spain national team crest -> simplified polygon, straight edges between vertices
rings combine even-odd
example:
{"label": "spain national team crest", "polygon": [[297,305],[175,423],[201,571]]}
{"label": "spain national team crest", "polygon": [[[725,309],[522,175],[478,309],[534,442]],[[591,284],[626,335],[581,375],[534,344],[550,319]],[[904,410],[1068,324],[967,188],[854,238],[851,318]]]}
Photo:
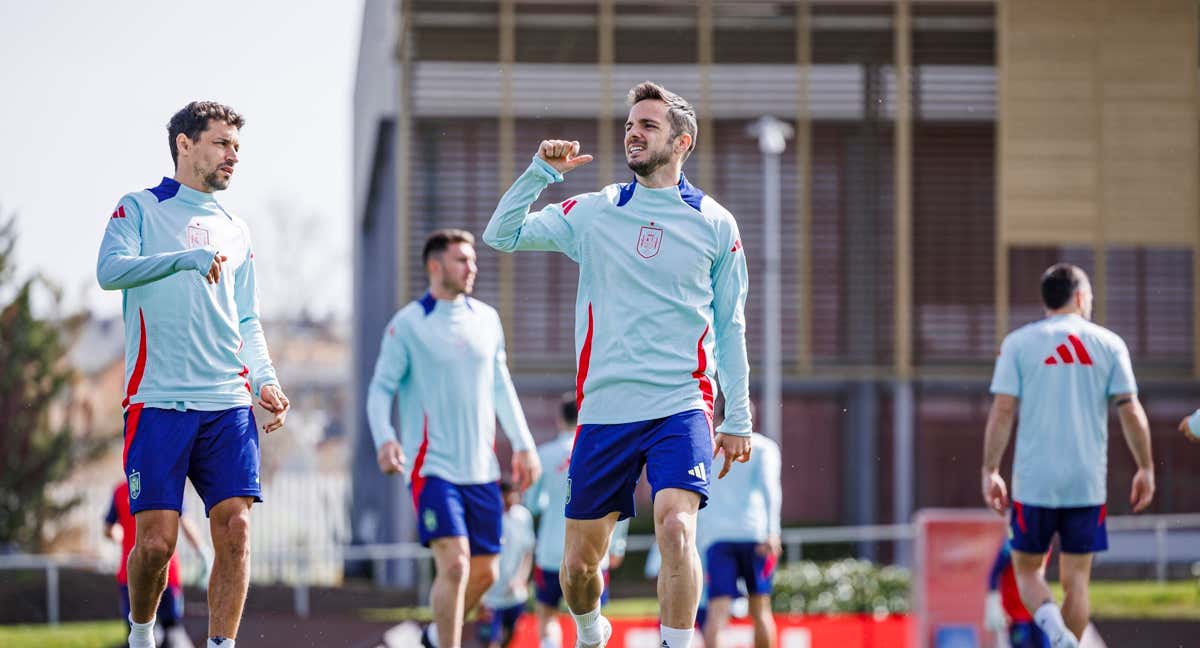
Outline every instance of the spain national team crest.
{"label": "spain national team crest", "polygon": [[141,491],[141,483],[140,474],[137,470],[129,474],[128,482],[130,497],[132,499],[137,499]]}
{"label": "spain national team crest", "polygon": [[663,234],[663,229],[656,227],[651,222],[651,226],[642,226],[639,233],[637,247],[637,251],[640,256],[647,259],[654,257],[659,253],[661,246]]}
{"label": "spain national team crest", "polygon": [[437,517],[434,511],[430,509],[425,509],[423,513],[423,522],[427,532],[431,533],[436,531],[438,526]]}
{"label": "spain national team crest", "polygon": [[187,228],[187,244],[189,249],[199,248],[210,244],[210,238],[209,231],[202,227],[190,224]]}

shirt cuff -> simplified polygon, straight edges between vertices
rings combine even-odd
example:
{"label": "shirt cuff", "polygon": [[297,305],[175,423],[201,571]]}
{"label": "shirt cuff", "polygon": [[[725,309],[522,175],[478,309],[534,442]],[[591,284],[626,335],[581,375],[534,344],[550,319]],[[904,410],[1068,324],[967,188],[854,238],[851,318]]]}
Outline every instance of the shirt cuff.
{"label": "shirt cuff", "polygon": [[538,175],[542,177],[550,184],[564,181],[564,176],[555,169],[547,162],[541,158],[535,155],[532,163],[529,169],[536,171]]}

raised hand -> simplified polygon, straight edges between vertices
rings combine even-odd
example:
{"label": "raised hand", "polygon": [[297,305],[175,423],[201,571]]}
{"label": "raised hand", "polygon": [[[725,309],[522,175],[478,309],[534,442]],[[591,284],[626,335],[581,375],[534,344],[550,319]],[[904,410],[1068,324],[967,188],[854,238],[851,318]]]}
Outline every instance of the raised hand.
{"label": "raised hand", "polygon": [[537,155],[560,173],[564,174],[593,160],[593,156],[587,154],[579,155],[580,143],[576,141],[554,140],[545,140],[540,143]]}

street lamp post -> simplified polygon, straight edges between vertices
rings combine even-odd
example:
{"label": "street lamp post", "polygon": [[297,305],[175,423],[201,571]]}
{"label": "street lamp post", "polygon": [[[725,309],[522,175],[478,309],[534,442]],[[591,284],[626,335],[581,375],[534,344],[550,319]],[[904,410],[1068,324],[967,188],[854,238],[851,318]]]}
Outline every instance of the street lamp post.
{"label": "street lamp post", "polygon": [[782,413],[781,276],[780,194],[781,190],[780,158],[793,131],[791,126],[771,116],[763,116],[748,126],[750,136],[757,138],[763,162],[763,189],[764,233],[762,254],[765,262],[763,291],[764,307],[763,387],[761,395],[762,424],[759,430],[782,446]]}

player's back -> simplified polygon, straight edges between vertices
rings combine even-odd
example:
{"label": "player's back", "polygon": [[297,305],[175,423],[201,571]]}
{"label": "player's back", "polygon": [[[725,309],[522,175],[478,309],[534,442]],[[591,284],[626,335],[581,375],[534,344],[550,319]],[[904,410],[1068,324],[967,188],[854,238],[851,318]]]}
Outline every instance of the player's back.
{"label": "player's back", "polygon": [[493,609],[509,607],[523,603],[528,597],[527,583],[528,571],[523,575],[527,578],[518,579],[524,556],[533,550],[535,541],[532,514],[523,506],[517,503],[504,513],[502,525],[502,536],[501,549],[498,559],[498,577],[483,597],[484,604]]}
{"label": "player's back", "polygon": [[776,524],[773,499],[778,496],[780,452],[777,443],[762,434],[754,433],[751,438],[752,442],[751,459],[744,464],[736,464],[724,478],[710,480],[708,505],[700,510],[697,526],[698,546],[702,549],[715,542],[764,542],[775,529],[770,528]]}
{"label": "player's back", "polygon": [[1019,413],[1012,495],[1019,503],[1050,507],[1092,506],[1104,503],[1107,466],[1108,409],[1110,396],[1137,392],[1126,344],[1116,334],[1077,315],[1055,315],[1025,326],[1010,334],[1003,343],[991,391],[1019,398]]}

